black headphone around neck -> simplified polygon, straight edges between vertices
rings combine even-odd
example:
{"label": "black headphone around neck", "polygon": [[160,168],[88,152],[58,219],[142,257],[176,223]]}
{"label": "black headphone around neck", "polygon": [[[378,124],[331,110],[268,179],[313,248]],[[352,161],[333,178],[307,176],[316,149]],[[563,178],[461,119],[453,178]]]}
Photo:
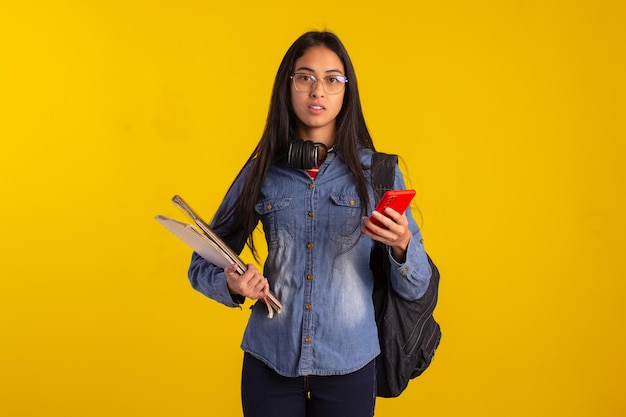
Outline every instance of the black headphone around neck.
{"label": "black headphone around neck", "polygon": [[300,139],[290,140],[289,145],[287,162],[289,166],[298,169],[311,169],[321,164],[325,159],[328,153],[333,151],[332,146],[330,149],[324,144],[320,142],[305,141]]}

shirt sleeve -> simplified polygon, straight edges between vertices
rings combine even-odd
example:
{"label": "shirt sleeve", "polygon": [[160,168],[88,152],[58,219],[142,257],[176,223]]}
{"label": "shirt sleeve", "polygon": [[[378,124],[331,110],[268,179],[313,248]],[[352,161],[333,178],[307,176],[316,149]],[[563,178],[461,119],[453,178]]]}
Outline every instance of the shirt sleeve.
{"label": "shirt sleeve", "polygon": [[[209,262],[195,252],[192,255],[190,265],[188,271],[188,277],[192,287],[196,290],[208,297],[220,303],[230,307],[238,307],[245,302],[245,297],[238,295],[234,295],[230,293],[226,282],[226,275],[223,268],[217,266]],[[215,219],[220,217],[220,214],[225,212],[235,203],[244,184],[246,175],[241,173],[235,181],[232,187],[230,188],[218,210],[211,225],[213,228]],[[215,232],[222,237],[232,250],[239,254],[242,250],[245,244],[247,237],[242,233],[238,233],[228,239],[224,239],[225,235],[224,231],[228,229],[229,225],[234,223],[235,219],[231,219],[229,222],[218,230],[214,229]]]}
{"label": "shirt sleeve", "polygon": [[[387,249],[391,265],[391,284],[395,291],[402,297],[408,300],[416,300],[423,296],[427,289],[429,284],[432,272],[425,249],[420,229],[415,220],[409,207],[406,211],[406,213],[412,235],[408,245],[404,262],[400,263],[393,258],[391,247]],[[396,165],[396,169],[394,189],[405,189],[406,187],[402,173]]]}

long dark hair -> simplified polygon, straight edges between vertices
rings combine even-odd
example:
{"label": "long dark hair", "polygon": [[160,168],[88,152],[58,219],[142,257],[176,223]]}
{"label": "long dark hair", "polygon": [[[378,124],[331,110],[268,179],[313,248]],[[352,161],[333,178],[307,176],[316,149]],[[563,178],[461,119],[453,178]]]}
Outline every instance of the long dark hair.
{"label": "long dark hair", "polygon": [[[315,46],[324,46],[335,52],[342,61],[348,82],[345,91],[342,108],[336,119],[336,133],[334,145],[336,152],[344,161],[355,178],[358,194],[362,202],[368,202],[368,183],[363,173],[364,168],[361,164],[359,154],[360,147],[376,150],[364,119],[359,95],[356,75],[350,58],[340,39],[333,32],[308,32],[300,36],[287,51],[278,69],[274,83],[265,129],[259,142],[245,165],[251,164],[246,181],[235,206],[225,211],[223,216],[216,220],[216,227],[227,222],[235,215],[236,222],[229,232],[234,234],[243,231],[247,237],[247,243],[256,260],[257,254],[253,237],[253,232],[258,222],[255,213],[255,204],[271,164],[287,152],[289,140],[294,138],[297,118],[291,106],[290,76],[294,69],[295,61],[302,56],[308,48]],[[370,209],[364,203],[362,209],[363,213]]]}

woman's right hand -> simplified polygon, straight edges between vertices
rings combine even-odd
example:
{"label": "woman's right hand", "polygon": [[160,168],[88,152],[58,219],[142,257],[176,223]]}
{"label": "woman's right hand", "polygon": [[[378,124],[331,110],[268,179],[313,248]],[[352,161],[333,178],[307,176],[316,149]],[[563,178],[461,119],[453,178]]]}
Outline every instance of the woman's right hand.
{"label": "woman's right hand", "polygon": [[264,299],[269,293],[269,285],[268,281],[258,270],[254,265],[250,264],[247,265],[247,271],[241,276],[237,271],[237,266],[234,264],[225,268],[227,286],[232,294],[237,294],[252,299]]}

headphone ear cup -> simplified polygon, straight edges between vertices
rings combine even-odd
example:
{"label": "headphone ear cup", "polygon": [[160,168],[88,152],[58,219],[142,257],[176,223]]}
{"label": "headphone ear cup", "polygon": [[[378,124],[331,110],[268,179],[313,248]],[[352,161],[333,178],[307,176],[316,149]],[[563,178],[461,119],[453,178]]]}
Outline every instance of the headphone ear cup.
{"label": "headphone ear cup", "polygon": [[294,166],[294,154],[295,150],[294,149],[296,141],[290,141],[289,144],[287,156],[287,162],[288,166]]}
{"label": "headphone ear cup", "polygon": [[297,147],[296,145],[297,153],[297,157],[296,159],[298,168],[299,167],[305,169],[306,166],[305,155],[306,142],[300,142]]}
{"label": "headphone ear cup", "polygon": [[305,145],[304,142],[299,141],[295,141],[293,145],[293,153],[292,162],[293,160],[292,166],[296,168],[302,168],[303,166],[303,149]]}
{"label": "headphone ear cup", "polygon": [[316,159],[315,156],[316,151],[315,146],[311,141],[293,140],[289,143],[288,158],[288,165],[297,169],[309,169],[315,166]]}
{"label": "headphone ear cup", "polygon": [[304,143],[302,155],[302,166],[306,168],[303,169],[310,169],[317,165],[317,148],[313,142],[308,141]]}
{"label": "headphone ear cup", "polygon": [[319,147],[325,150],[327,149],[323,144],[300,140],[292,140],[289,144],[287,162],[289,166],[298,169],[311,169],[319,164]]}

